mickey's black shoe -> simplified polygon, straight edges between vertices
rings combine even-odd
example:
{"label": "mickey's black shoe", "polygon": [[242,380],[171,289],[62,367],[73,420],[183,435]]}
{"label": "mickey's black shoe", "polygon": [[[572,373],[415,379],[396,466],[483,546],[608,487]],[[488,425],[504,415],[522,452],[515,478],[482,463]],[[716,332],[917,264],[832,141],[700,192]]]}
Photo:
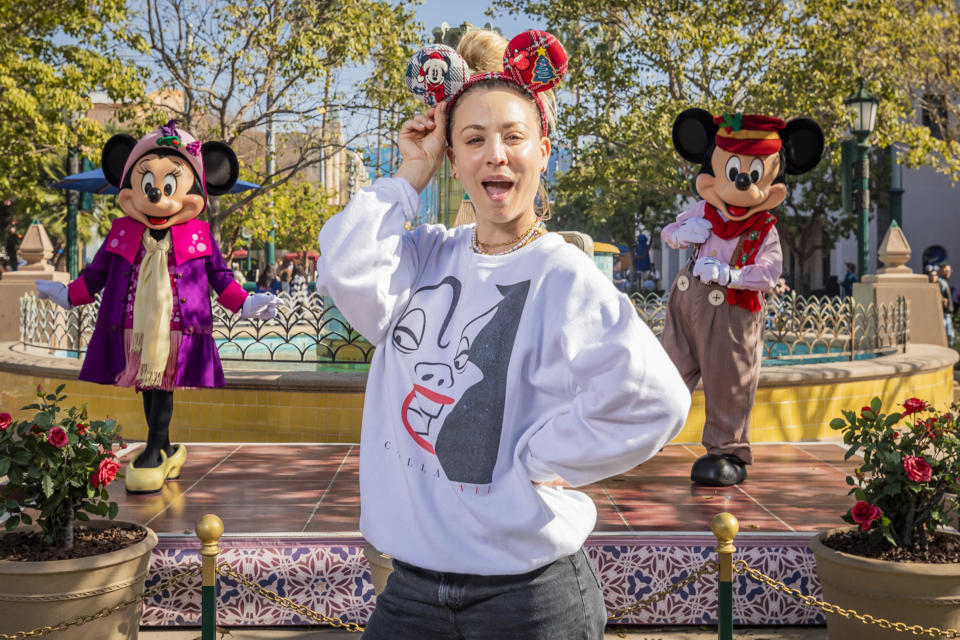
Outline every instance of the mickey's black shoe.
{"label": "mickey's black shoe", "polygon": [[691,481],[698,484],[710,486],[732,486],[742,482],[747,478],[746,463],[736,456],[731,454],[707,454],[697,459],[692,468],[691,475]]}

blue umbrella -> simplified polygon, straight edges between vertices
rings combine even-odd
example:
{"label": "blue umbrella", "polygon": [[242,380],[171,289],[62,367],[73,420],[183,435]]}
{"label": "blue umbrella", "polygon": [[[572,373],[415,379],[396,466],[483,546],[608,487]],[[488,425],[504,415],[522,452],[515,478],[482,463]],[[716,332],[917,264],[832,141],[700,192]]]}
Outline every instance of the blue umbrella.
{"label": "blue umbrella", "polygon": [[[106,180],[101,168],[92,170],[68,176],[61,180],[50,185],[53,188],[73,190],[78,192],[115,195],[119,190]],[[260,188],[260,185],[249,182],[238,180],[229,193],[239,193],[247,190]]]}

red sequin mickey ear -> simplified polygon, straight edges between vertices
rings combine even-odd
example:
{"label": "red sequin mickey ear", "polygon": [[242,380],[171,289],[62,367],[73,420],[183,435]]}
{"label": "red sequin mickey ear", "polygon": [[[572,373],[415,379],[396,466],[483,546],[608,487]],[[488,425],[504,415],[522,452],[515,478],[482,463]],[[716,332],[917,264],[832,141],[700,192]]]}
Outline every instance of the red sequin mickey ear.
{"label": "red sequin mickey ear", "polygon": [[467,65],[463,58],[451,47],[440,44],[431,44],[426,46],[409,59],[405,79],[407,86],[415,96],[429,106],[432,107],[457,93],[469,76]]}
{"label": "red sequin mickey ear", "polygon": [[506,49],[504,59],[504,71],[520,83],[535,93],[550,89],[559,84],[566,72],[568,60],[566,52],[556,37],[545,31],[529,30],[518,35],[511,40]]}

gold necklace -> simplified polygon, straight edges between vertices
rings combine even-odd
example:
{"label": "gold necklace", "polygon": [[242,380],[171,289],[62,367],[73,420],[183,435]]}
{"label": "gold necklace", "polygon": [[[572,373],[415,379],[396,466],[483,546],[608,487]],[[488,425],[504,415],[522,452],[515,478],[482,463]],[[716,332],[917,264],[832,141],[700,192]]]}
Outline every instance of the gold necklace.
{"label": "gold necklace", "polygon": [[515,244],[511,247],[499,252],[488,251],[481,247],[477,239],[477,229],[474,225],[471,241],[471,245],[474,253],[495,256],[500,256],[509,254],[519,250],[544,234],[546,230],[542,220],[538,218],[537,223],[527,231],[527,233]]}
{"label": "gold necklace", "polygon": [[477,236],[477,244],[481,247],[491,249],[512,245],[518,242],[530,233],[541,221],[541,220],[538,216],[531,225],[521,233],[509,241],[498,243],[487,243],[480,241]]}

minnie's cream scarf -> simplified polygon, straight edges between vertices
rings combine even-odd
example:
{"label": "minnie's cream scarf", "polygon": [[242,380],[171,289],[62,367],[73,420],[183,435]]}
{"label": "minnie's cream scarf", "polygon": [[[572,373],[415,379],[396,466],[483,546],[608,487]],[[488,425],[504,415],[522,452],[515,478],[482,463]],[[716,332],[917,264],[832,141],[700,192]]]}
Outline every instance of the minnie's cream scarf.
{"label": "minnie's cream scarf", "polygon": [[171,247],[170,232],[158,242],[151,235],[147,228],[142,239],[146,253],[141,263],[134,301],[132,351],[141,353],[140,364],[136,381],[139,387],[159,387],[162,381],[170,350],[170,327],[173,302],[168,270],[168,253]]}

